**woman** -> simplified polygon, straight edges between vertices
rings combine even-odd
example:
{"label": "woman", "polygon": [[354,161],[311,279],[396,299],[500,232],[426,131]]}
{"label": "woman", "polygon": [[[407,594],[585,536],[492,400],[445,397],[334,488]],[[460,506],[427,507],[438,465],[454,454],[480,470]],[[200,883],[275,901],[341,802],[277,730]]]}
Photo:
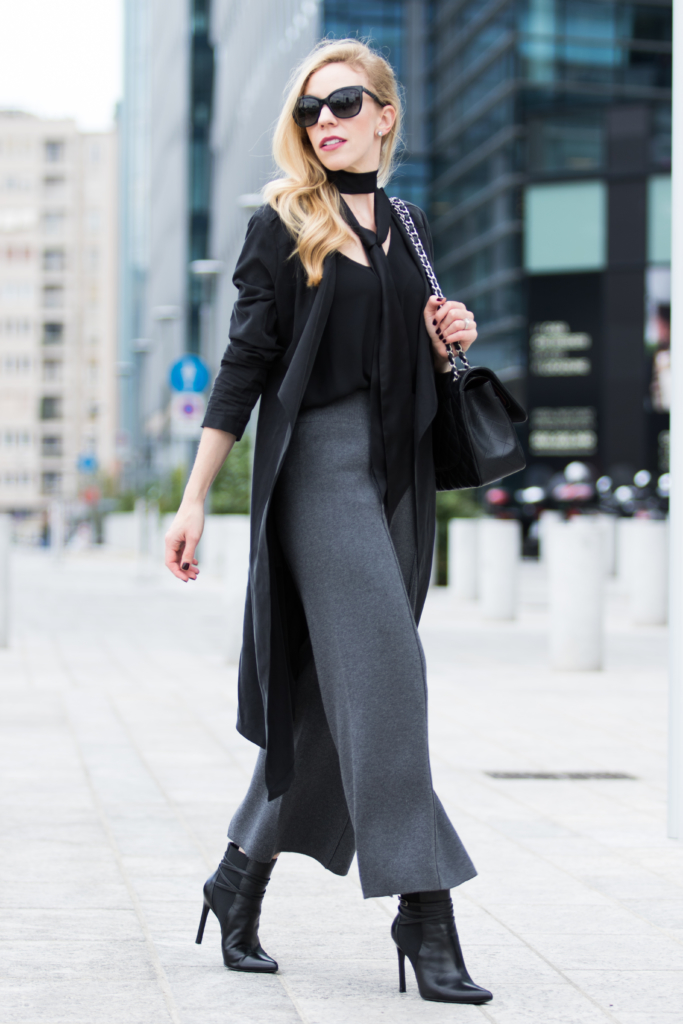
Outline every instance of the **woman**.
{"label": "woman", "polygon": [[[267,203],[252,217],[233,279],[239,293],[230,324],[230,340],[209,401],[201,443],[179,512],[166,538],[166,566],[182,581],[198,578],[195,550],[203,528],[203,503],[210,486],[260,396],[252,491],[250,571],[240,663],[238,730],[262,748],[248,793],[230,823],[227,854],[205,886],[198,943],[210,908],[219,917],[225,966],[242,971],[274,972],[278,964],[260,947],[258,928],[261,901],[279,852],[307,853],[336,874],[346,874],[356,852],[364,897],[402,894],[391,934],[398,948],[400,990],[405,991],[404,959],[410,957],[423,998],[460,1003],[485,1003],[492,995],[472,982],[463,963],[448,890],[474,876],[476,871],[432,788],[427,737],[425,663],[416,627],[429,584],[435,527],[435,490],[430,425],[438,405],[434,374],[448,372],[446,343],[459,341],[465,350],[476,338],[474,318],[462,303],[435,299],[406,232],[377,183],[388,179],[400,130],[401,106],[394,74],[386,61],[357,40],[321,43],[296,72],[274,135],[274,157],[286,175],[266,188]],[[411,209],[426,247],[432,244],[422,211]]]}

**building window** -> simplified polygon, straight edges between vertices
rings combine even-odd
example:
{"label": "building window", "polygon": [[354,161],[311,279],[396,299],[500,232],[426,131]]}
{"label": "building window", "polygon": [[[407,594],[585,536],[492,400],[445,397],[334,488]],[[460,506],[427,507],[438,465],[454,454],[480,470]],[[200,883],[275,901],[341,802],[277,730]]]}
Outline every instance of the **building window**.
{"label": "building window", "polygon": [[32,178],[16,176],[12,175],[3,179],[2,186],[6,191],[31,191],[32,187]]}
{"label": "building window", "polygon": [[64,230],[65,216],[64,211],[46,211],[43,215],[43,226],[45,234],[54,235],[60,234]]}
{"label": "building window", "polygon": [[5,282],[0,283],[0,299],[10,302],[20,302],[24,303],[33,300],[34,296],[34,289],[31,281],[10,280]]}
{"label": "building window", "polygon": [[57,420],[62,418],[62,400],[60,397],[48,396],[41,397],[40,408],[40,419],[44,421],[49,420]]}
{"label": "building window", "polygon": [[22,319],[0,319],[0,335],[8,336],[23,335],[29,335],[31,332],[31,321]]}
{"label": "building window", "polygon": [[65,184],[65,178],[62,176],[49,176],[44,178],[44,186],[47,197],[53,201],[58,197],[61,198]]}
{"label": "building window", "polygon": [[65,143],[61,140],[49,140],[45,142],[44,154],[45,154],[45,162],[54,164],[63,162],[65,153]]}
{"label": "building window", "polygon": [[29,432],[25,431],[17,431],[5,430],[4,435],[0,435],[0,440],[5,446],[10,448],[19,447],[29,447],[31,443],[31,436]]}
{"label": "building window", "polygon": [[7,486],[18,486],[25,487],[29,485],[31,481],[31,475],[25,472],[9,472],[4,474],[4,484]]}
{"label": "building window", "polygon": [[21,374],[25,375],[30,372],[31,364],[30,356],[24,355],[8,355],[4,357],[3,365],[4,373],[9,376],[10,375]]}
{"label": "building window", "polygon": [[595,271],[604,269],[606,262],[606,187],[603,181],[577,182],[529,186],[525,191],[524,224],[525,228],[524,265],[528,273],[545,273]]}
{"label": "building window", "polygon": [[61,343],[64,339],[64,323],[49,322],[43,324],[43,344],[48,345]]}
{"label": "building window", "polygon": [[62,378],[62,374],[63,364],[61,360],[56,360],[48,359],[43,361],[43,381],[60,381]]}
{"label": "building window", "polygon": [[667,175],[658,175],[648,178],[648,212],[647,216],[648,230],[647,248],[648,252],[648,263],[670,263],[671,259],[671,177]]}
{"label": "building window", "polygon": [[58,457],[62,455],[62,440],[61,436],[55,435],[47,435],[42,438],[41,451],[42,457]]}
{"label": "building window", "polygon": [[35,225],[37,218],[36,208],[28,207],[9,206],[4,208],[0,209],[0,231],[9,233],[26,230],[31,228]]}
{"label": "building window", "polygon": [[575,117],[559,116],[537,121],[532,121],[529,126],[529,165],[531,170],[545,172],[594,170],[602,167],[604,159],[604,135],[600,115],[579,116]]}
{"label": "building window", "polygon": [[99,209],[95,208],[92,208],[87,211],[86,218],[86,227],[89,234],[96,234],[99,232],[101,223],[101,214]]}
{"label": "building window", "polygon": [[51,495],[61,494],[62,485],[62,474],[60,473],[47,471],[42,473],[42,494]]}
{"label": "building window", "polygon": [[3,251],[2,255],[6,261],[18,263],[21,262],[27,262],[31,260],[33,254],[31,249],[27,246],[10,246]]}
{"label": "building window", "polygon": [[59,272],[65,270],[66,264],[65,253],[63,249],[51,248],[53,249],[45,249],[43,253],[43,270],[47,272]]}
{"label": "building window", "polygon": [[64,289],[62,285],[45,285],[43,289],[43,304],[44,308],[62,308],[64,301]]}

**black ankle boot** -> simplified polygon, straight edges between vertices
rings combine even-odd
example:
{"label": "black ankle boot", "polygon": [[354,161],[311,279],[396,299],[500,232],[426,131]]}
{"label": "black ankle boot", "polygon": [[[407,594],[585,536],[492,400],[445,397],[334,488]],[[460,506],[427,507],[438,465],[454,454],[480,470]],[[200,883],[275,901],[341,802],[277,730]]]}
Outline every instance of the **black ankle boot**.
{"label": "black ankle boot", "polygon": [[224,964],[229,969],[248,972],[272,973],[278,970],[278,963],[268,956],[260,945],[258,933],[261,905],[269,879],[276,862],[262,863],[250,859],[231,841],[217,870],[206,882],[203,889],[204,903],[196,943],[201,943],[209,908],[215,913],[220,923]]}
{"label": "black ankle boot", "polygon": [[409,958],[414,970],[420,994],[423,999],[433,1001],[474,1004],[485,1003],[492,999],[492,993],[473,982],[466,969],[454,921],[452,903],[447,889],[439,892],[410,894],[400,898],[399,912],[392,925],[391,933],[398,950],[399,968],[399,992],[405,992],[405,956]]}

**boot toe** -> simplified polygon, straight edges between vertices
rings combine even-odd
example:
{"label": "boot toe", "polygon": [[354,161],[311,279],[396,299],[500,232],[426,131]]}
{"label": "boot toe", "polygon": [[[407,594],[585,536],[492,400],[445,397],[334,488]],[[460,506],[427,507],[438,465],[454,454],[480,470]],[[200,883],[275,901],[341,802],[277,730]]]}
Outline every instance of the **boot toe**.
{"label": "boot toe", "polygon": [[453,1003],[479,1005],[490,1001],[493,997],[492,993],[488,990],[473,983],[464,982],[455,986],[419,986],[421,997],[427,1001],[448,1002]]}
{"label": "boot toe", "polygon": [[470,996],[471,994],[472,1001],[478,1004],[487,1002],[493,999],[493,994],[488,990],[483,987],[479,986],[472,982],[464,987]]}
{"label": "boot toe", "polygon": [[240,951],[234,948],[229,951],[229,955],[224,956],[226,966],[231,970],[255,973],[275,973],[278,969],[278,963],[267,954],[260,946],[256,949],[244,949]]}

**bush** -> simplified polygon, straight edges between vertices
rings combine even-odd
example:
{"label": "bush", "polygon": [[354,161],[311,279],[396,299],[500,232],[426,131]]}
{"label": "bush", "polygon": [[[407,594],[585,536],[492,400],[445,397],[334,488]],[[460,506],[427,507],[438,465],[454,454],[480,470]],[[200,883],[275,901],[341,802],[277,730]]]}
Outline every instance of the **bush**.
{"label": "bush", "polygon": [[212,486],[210,494],[210,512],[215,513],[248,514],[250,510],[251,470],[250,439],[246,436],[235,444]]}
{"label": "bush", "polygon": [[148,488],[147,497],[154,501],[158,500],[160,513],[173,513],[178,510],[183,494],[186,481],[186,473],[184,467],[178,465],[161,484]]}

